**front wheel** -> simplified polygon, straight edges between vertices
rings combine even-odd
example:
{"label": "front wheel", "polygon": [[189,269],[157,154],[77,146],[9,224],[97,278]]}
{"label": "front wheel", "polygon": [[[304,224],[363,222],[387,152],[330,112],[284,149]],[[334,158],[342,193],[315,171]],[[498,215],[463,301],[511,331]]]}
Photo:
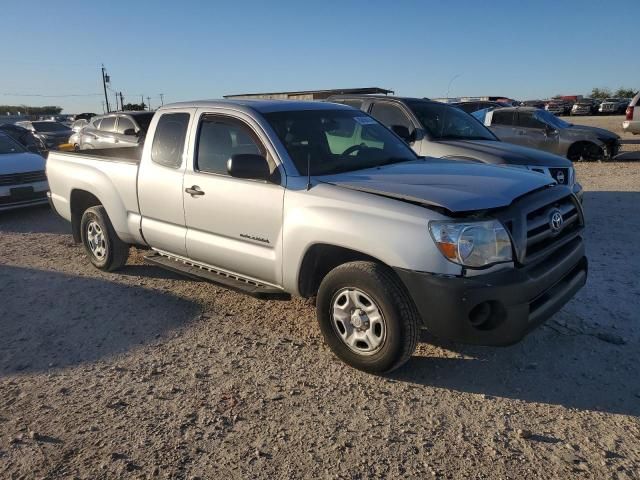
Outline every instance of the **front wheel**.
{"label": "front wheel", "polygon": [[100,206],[95,206],[86,210],[83,215],[81,221],[81,238],[89,259],[94,266],[103,271],[114,271],[122,267],[126,262],[129,252],[129,245],[123,242],[116,234],[104,207]]}
{"label": "front wheel", "polygon": [[395,273],[386,266],[374,262],[358,261],[340,265],[327,274],[320,286],[317,297],[317,316],[320,328],[327,344],[338,357],[350,366],[371,373],[384,373],[398,368],[408,360],[416,348],[419,332],[419,316],[411,299]]}

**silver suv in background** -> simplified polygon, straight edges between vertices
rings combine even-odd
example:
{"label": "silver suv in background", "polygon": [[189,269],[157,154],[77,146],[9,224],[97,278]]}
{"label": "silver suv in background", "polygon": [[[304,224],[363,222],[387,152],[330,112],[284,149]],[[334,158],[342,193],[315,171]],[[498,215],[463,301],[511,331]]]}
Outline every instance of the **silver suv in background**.
{"label": "silver suv in background", "polygon": [[620,145],[620,137],[614,133],[601,128],[581,125],[574,125],[559,118],[545,110],[527,107],[514,107],[474,112],[472,115],[489,127],[502,141],[538,149],[566,157],[571,161],[588,160],[608,160],[617,155]]}
{"label": "silver suv in background", "polygon": [[473,117],[455,106],[425,99],[383,96],[359,95],[341,95],[329,97],[328,101],[348,105],[365,111],[392,130],[407,142],[418,155],[517,167],[549,175],[559,183],[570,186],[580,198],[583,188],[576,182],[573,166],[567,159],[538,150],[517,146],[502,141]]}
{"label": "silver suv in background", "polygon": [[77,147],[74,144],[74,148],[79,150],[112,148],[127,147],[134,147],[142,145],[152,119],[155,112],[142,111],[138,112],[121,112],[113,113],[92,118],[90,122],[79,132]]}

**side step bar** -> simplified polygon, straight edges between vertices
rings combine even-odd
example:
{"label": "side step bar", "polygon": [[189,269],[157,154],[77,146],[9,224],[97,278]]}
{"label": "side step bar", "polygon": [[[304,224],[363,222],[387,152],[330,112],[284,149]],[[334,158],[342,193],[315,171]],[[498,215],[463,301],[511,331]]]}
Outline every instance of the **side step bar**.
{"label": "side step bar", "polygon": [[149,264],[161,267],[174,272],[200,280],[205,280],[217,284],[226,288],[250,295],[257,298],[267,300],[291,300],[291,295],[279,289],[250,280],[246,280],[223,272],[178,258],[162,255],[158,253],[154,253],[144,257],[144,261]]}

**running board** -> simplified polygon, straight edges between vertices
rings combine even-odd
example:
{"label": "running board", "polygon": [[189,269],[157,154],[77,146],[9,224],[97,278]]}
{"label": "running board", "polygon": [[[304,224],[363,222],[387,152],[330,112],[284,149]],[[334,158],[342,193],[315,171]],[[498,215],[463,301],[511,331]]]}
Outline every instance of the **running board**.
{"label": "running board", "polygon": [[145,262],[186,276],[201,280],[205,280],[236,291],[264,300],[291,300],[291,295],[279,289],[250,280],[223,272],[182,259],[159,254],[158,252],[144,257]]}

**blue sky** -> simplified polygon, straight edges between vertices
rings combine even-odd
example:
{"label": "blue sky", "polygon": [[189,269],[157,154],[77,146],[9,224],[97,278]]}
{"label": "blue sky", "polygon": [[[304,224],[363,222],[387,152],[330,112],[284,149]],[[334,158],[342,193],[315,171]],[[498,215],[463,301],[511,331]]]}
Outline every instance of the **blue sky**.
{"label": "blue sky", "polygon": [[640,87],[640,64],[636,44],[640,19],[640,1],[546,1],[345,1],[200,2],[190,1],[46,1],[30,0],[26,2],[3,2],[0,36],[0,104],[62,105],[66,112],[101,111],[101,96],[57,97],[16,96],[6,94],[79,95],[101,93],[99,67],[103,62],[112,78],[113,88],[124,92],[126,101],[139,101],[139,93],[151,97],[152,106],[158,105],[161,91],[167,102],[218,97],[229,93],[377,86],[393,89],[399,95],[443,97],[452,78],[451,95],[504,95],[522,99],[546,97],[556,94],[588,93],[592,87]]}

